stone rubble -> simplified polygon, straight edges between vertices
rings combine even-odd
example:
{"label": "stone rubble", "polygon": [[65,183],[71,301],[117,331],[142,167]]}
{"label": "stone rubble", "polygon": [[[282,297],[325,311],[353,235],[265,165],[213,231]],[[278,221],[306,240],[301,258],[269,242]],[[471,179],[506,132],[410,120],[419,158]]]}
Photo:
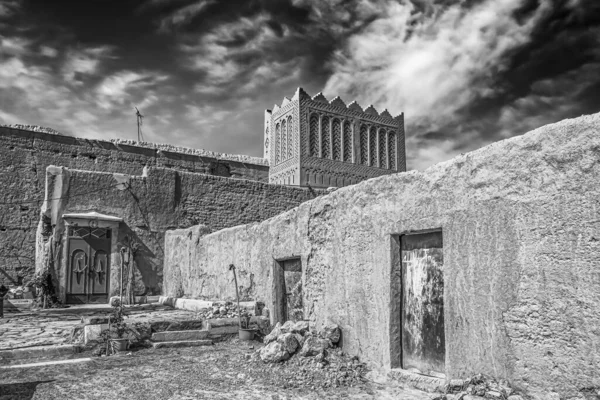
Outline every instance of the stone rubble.
{"label": "stone rubble", "polygon": [[[213,305],[212,310],[208,310],[204,312],[199,312],[198,316],[203,319],[233,318],[238,318],[239,314],[237,305],[233,304],[233,302],[227,302],[223,303],[215,302]],[[253,316],[255,314],[252,312],[248,312],[247,308],[241,307],[242,311],[242,316],[244,313],[249,316]]]}
{"label": "stone rubble", "polygon": [[331,387],[359,385],[365,381],[366,366],[358,361],[358,357],[351,357],[344,355],[341,349],[336,346],[341,336],[341,331],[337,325],[327,325],[319,332],[309,329],[308,321],[300,321],[296,322],[288,321],[283,325],[279,322],[263,340],[265,346],[256,351],[255,356],[267,364],[274,364],[282,362],[298,365],[300,370],[299,379],[309,382],[313,379],[315,371],[320,371],[321,380],[316,385],[324,388]]}
{"label": "stone rubble", "polygon": [[445,388],[445,394],[437,394],[432,397],[432,400],[478,400],[487,399],[510,400],[523,400],[523,397],[515,392],[509,385],[507,381],[502,380],[498,381],[491,377],[483,374],[479,374],[467,379],[451,379]]}

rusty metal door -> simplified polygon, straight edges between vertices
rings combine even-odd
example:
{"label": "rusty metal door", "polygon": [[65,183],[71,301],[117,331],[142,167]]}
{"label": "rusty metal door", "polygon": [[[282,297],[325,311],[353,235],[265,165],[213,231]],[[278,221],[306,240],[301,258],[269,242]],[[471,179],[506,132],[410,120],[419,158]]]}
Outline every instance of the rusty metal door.
{"label": "rusty metal door", "polygon": [[290,320],[295,321],[304,320],[302,292],[302,272],[300,259],[294,259],[290,260],[282,261],[283,272],[284,272],[286,304],[285,321]]}
{"label": "rusty metal door", "polygon": [[423,374],[437,376],[445,372],[444,302],[443,257],[443,250],[442,231],[407,235],[401,236],[402,286],[402,365],[404,369],[415,370]]}
{"label": "rusty metal door", "polygon": [[67,293],[67,303],[71,304],[92,303],[108,303],[109,281],[111,230],[104,228],[70,227],[69,232],[68,246],[69,250]]}

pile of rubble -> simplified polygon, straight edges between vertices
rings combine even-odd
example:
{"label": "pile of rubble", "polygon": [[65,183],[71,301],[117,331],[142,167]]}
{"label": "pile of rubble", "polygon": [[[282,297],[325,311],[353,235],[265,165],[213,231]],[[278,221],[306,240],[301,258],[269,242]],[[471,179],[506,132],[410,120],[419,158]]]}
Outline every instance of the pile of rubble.
{"label": "pile of rubble", "polygon": [[523,400],[523,397],[519,395],[510,387],[506,381],[497,381],[492,377],[481,374],[479,374],[469,379],[452,379],[446,386],[445,390],[446,394],[437,395],[433,400],[476,400],[487,399],[510,400]]}
{"label": "pile of rubble", "polygon": [[30,287],[22,286],[15,286],[17,287],[13,287],[7,288],[6,298],[9,299],[32,299],[35,297]]}
{"label": "pile of rubble", "polygon": [[297,380],[308,382],[315,379],[315,371],[319,371],[319,382],[312,382],[322,387],[357,386],[365,381],[364,376],[367,371],[364,363],[360,363],[357,357],[351,357],[344,355],[341,349],[336,346],[340,340],[341,332],[337,325],[327,325],[319,332],[309,329],[309,321],[301,321],[295,322],[289,321],[282,325],[278,323],[271,332],[264,339],[265,346],[257,350],[257,354],[264,363],[276,363],[285,361],[290,364],[298,365],[300,372]]}
{"label": "pile of rubble", "polygon": [[[237,318],[240,314],[238,307],[231,302],[220,303],[216,302],[213,305],[212,309],[199,313],[199,317],[206,319],[227,318]],[[242,315],[253,316],[254,313],[243,307],[240,307]]]}

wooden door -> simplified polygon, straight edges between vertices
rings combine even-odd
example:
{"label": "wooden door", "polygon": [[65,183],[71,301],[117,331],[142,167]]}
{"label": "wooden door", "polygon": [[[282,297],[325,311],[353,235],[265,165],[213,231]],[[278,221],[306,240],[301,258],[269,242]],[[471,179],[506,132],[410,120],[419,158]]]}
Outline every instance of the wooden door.
{"label": "wooden door", "polygon": [[70,227],[69,232],[69,255],[68,274],[67,303],[73,304],[92,303],[108,303],[110,263],[110,242],[111,230],[104,228],[90,228]]}
{"label": "wooden door", "polygon": [[401,237],[402,283],[402,368],[412,370],[428,375],[438,376],[445,373],[445,354],[444,309],[443,250],[442,231],[429,233],[405,235]]}

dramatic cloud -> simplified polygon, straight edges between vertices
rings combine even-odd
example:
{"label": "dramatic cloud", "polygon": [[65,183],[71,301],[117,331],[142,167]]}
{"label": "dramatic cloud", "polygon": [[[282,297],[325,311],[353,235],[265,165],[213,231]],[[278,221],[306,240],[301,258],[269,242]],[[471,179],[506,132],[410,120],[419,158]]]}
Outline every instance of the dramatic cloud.
{"label": "dramatic cloud", "polygon": [[353,100],[395,113],[404,112],[407,125],[407,151],[409,168],[421,168],[484,145],[565,118],[600,111],[600,2],[593,0],[153,0],[135,4],[129,2],[61,2],[0,0],[0,123],[38,124],[82,137],[135,138],[137,134],[134,106],[143,112],[145,140],[257,156],[262,154],[263,110],[293,94],[298,85],[313,94],[323,90],[329,98],[339,95],[348,103]]}
{"label": "dramatic cloud", "polygon": [[[581,103],[575,101],[576,93],[595,79],[589,75],[572,74],[552,78],[571,82],[564,86],[560,96],[540,95],[535,92],[552,81],[543,81],[535,86],[535,76],[523,84],[532,85],[530,93],[523,97],[507,99],[507,85],[500,79],[515,69],[514,56],[523,48],[535,42],[540,29],[559,7],[551,0],[541,0],[538,5],[525,10],[532,3],[522,0],[487,0],[467,8],[462,2],[449,5],[427,4],[427,13],[417,10],[412,3],[385,2],[386,10],[365,29],[350,37],[343,50],[338,51],[332,64],[333,73],[325,88],[326,94],[358,99],[363,105],[374,104],[380,109],[385,107],[396,113],[405,112],[409,136],[407,147],[410,164],[416,168],[423,168],[435,162],[481,146],[493,140],[523,133],[539,124],[556,121],[558,117],[572,116]],[[482,105],[488,102],[497,110],[490,116]],[[582,2],[568,2],[577,14]],[[537,72],[541,77],[545,70],[541,65]],[[573,104],[563,104],[562,99],[571,99]],[[600,72],[597,67],[588,67],[588,71]],[[490,125],[497,125],[493,131],[489,131]],[[573,84],[573,77],[582,84]],[[478,108],[478,112],[468,112]]]}

